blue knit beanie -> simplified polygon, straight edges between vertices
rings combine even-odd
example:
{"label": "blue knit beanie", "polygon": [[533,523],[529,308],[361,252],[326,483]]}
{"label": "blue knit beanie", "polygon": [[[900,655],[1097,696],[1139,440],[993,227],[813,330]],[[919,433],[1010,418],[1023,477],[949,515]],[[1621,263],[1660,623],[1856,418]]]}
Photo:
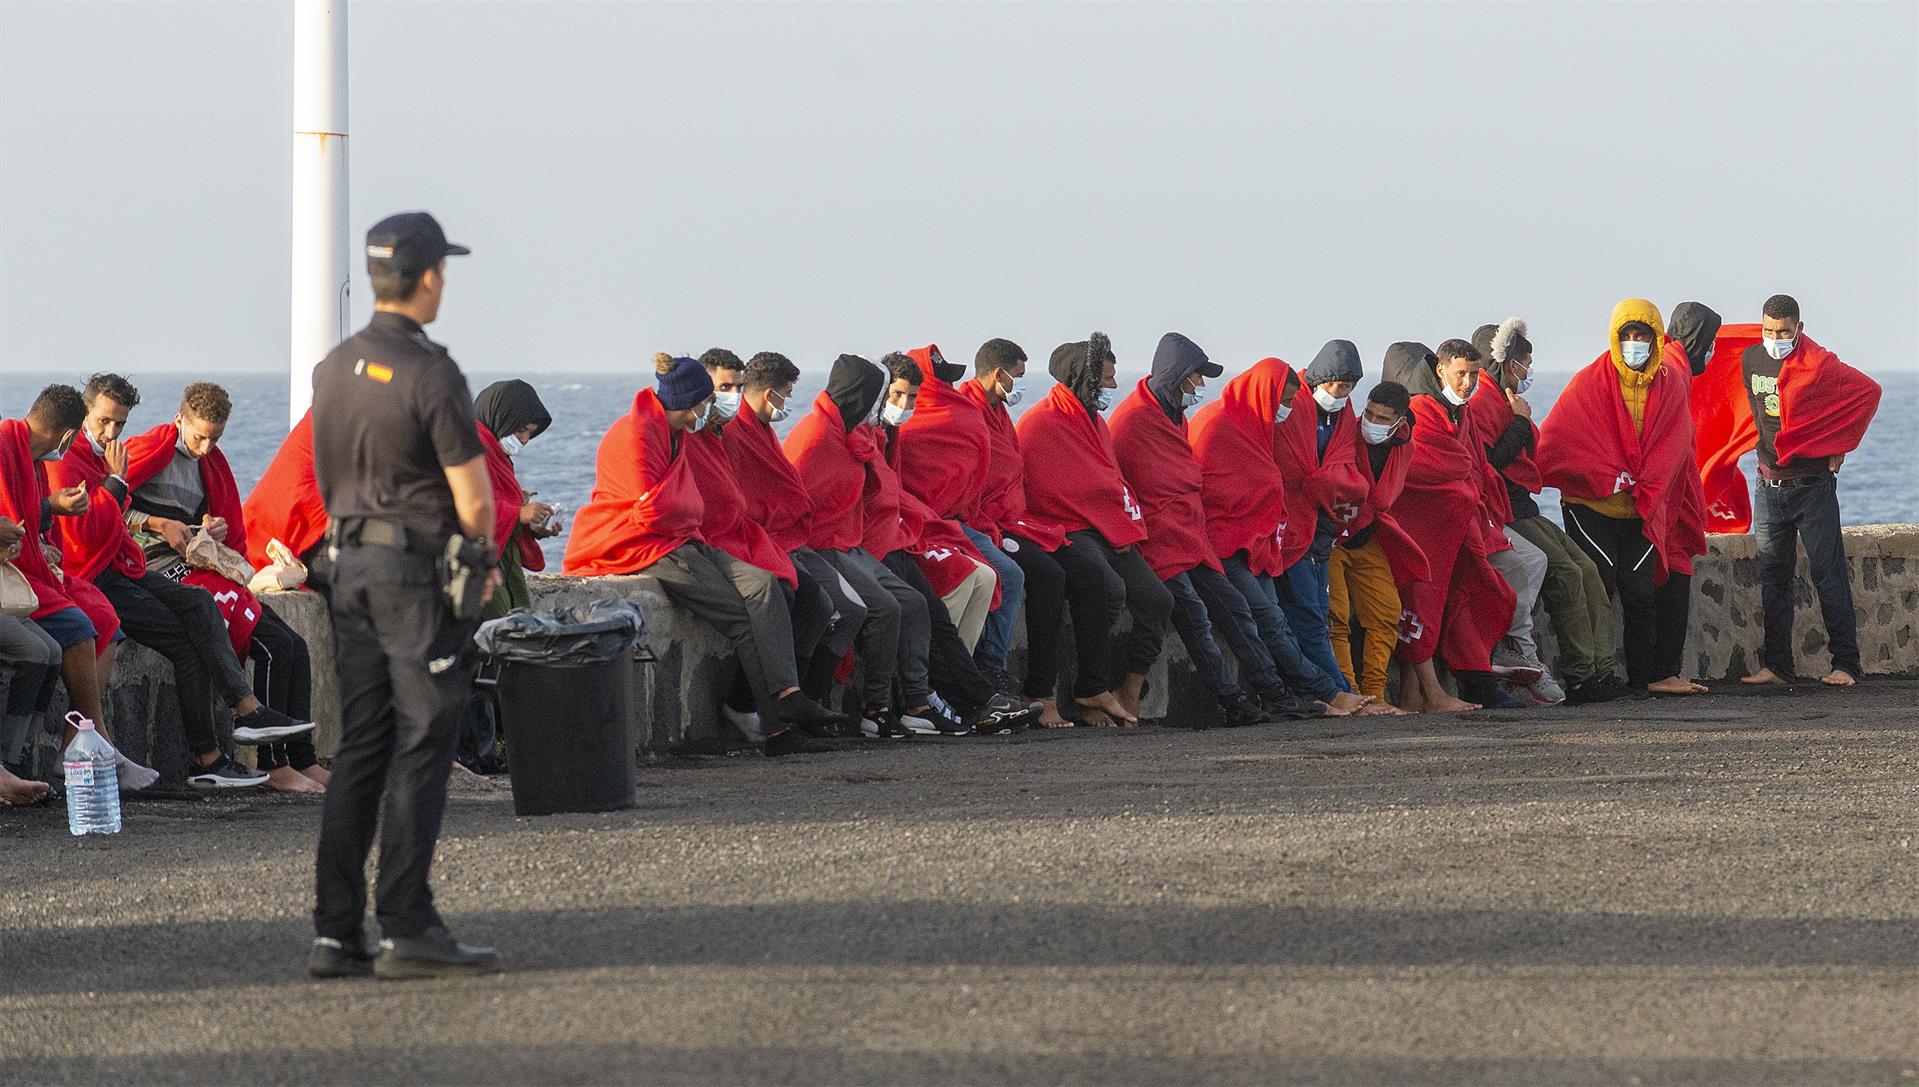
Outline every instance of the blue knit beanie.
{"label": "blue knit beanie", "polygon": [[710,375],[698,360],[688,357],[675,357],[661,353],[654,356],[657,394],[665,410],[681,410],[696,407],[713,395],[714,388]]}

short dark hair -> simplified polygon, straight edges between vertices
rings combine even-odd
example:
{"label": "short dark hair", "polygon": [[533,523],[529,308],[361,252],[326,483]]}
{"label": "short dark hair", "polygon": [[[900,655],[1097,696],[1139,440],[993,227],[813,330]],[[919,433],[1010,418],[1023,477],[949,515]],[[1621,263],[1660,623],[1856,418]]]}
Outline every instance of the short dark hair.
{"label": "short dark hair", "polygon": [[229,419],[232,407],[230,397],[221,385],[210,382],[197,382],[188,385],[183,391],[180,409],[181,415],[224,426]]}
{"label": "short dark hair", "polygon": [[1027,355],[1018,344],[1003,338],[992,338],[981,345],[976,354],[974,369],[976,377],[1000,369],[1008,369],[1028,359]]}
{"label": "short dark hair", "polygon": [[882,365],[890,374],[889,382],[896,380],[906,380],[916,387],[921,384],[924,376],[917,361],[904,353],[895,351],[887,354],[880,360]]}
{"label": "short dark hair", "polygon": [[714,347],[708,349],[699,356],[700,363],[708,370],[720,369],[742,371],[746,370],[746,365],[735,352],[724,348]]}
{"label": "short dark hair", "polygon": [[79,429],[84,424],[87,413],[86,403],[80,391],[69,385],[55,383],[44,387],[33,402],[27,414],[28,418],[55,432]]}
{"label": "short dark hair", "polygon": [[384,260],[374,261],[370,260],[368,269],[375,300],[379,302],[405,302],[410,300],[417,291],[424,270],[409,273],[400,271],[393,266],[393,262]]}
{"label": "short dark hair", "polygon": [[121,406],[131,409],[140,403],[140,394],[127,378],[118,374],[102,372],[91,375],[82,392],[84,402],[90,407],[100,395],[105,395]]}
{"label": "short dark hair", "polygon": [[1454,359],[1463,359],[1470,362],[1482,362],[1482,356],[1479,350],[1466,340],[1453,338],[1441,341],[1436,350],[1436,367],[1444,366]]}
{"label": "short dark hair", "polygon": [[1763,316],[1770,318],[1790,320],[1796,322],[1800,319],[1800,310],[1797,301],[1791,296],[1783,294],[1775,294],[1767,299],[1763,307]]}
{"label": "short dark hair", "polygon": [[775,388],[796,382],[800,375],[799,369],[784,355],[776,352],[762,351],[751,357],[745,368],[747,388]]}
{"label": "short dark hair", "polygon": [[1622,323],[1617,331],[1620,336],[1630,330],[1639,330],[1644,334],[1650,336],[1656,335],[1656,331],[1652,325],[1642,320],[1632,320]]}
{"label": "short dark hair", "polygon": [[1410,393],[1404,386],[1396,382],[1382,381],[1373,388],[1368,395],[1368,402],[1393,409],[1402,416],[1410,413]]}

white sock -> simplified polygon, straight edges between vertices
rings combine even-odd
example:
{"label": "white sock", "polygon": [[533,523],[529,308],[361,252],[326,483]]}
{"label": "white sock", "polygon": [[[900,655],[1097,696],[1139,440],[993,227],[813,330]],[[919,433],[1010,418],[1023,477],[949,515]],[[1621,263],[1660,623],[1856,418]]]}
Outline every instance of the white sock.
{"label": "white sock", "polygon": [[118,754],[116,766],[119,788],[122,793],[139,791],[149,787],[156,783],[160,776],[156,770],[142,766],[134,762],[123,754]]}

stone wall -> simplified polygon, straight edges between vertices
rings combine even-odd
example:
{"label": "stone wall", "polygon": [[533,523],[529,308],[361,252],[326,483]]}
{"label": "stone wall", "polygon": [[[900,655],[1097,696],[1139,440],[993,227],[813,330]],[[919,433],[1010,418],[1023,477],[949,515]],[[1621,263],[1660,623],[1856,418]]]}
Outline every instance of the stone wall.
{"label": "stone wall", "polygon": [[[731,650],[710,626],[669,606],[660,590],[646,576],[588,579],[535,575],[528,580],[536,607],[557,606],[611,591],[639,602],[649,617],[643,645],[657,660],[631,669],[632,705],[646,708],[634,724],[633,747],[639,756],[657,755],[686,738],[730,734],[717,709],[731,678]],[[1919,675],[1919,524],[1848,527],[1846,537],[1865,670],[1870,675]],[[1696,676],[1715,681],[1741,675],[1754,666],[1761,641],[1758,566],[1753,536],[1712,536],[1710,553],[1698,563],[1686,660]],[[159,769],[173,781],[183,780],[186,757],[167,663],[143,646],[123,644],[108,705],[109,724],[126,753]],[[308,640],[315,661],[314,698],[318,747],[324,756],[337,748],[339,708],[330,629],[321,599],[309,592],[266,596],[267,603]],[[1178,638],[1169,634],[1167,650],[1154,667],[1145,708],[1148,717],[1163,717],[1175,706],[1182,720],[1205,720],[1218,712],[1196,678]],[[1795,636],[1802,674],[1822,674],[1829,666],[1824,632],[1801,554]],[[1070,636],[1064,639],[1062,684],[1070,683],[1073,667]],[[1541,613],[1538,625],[1549,663],[1551,658],[1550,622]],[[49,742],[39,752],[39,768],[49,770],[58,762]],[[220,714],[222,731],[231,726]]]}

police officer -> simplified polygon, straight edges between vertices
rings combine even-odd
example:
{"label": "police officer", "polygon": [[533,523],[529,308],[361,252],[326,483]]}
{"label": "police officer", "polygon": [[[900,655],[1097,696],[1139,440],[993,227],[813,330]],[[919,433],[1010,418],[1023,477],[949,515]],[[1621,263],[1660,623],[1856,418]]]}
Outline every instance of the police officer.
{"label": "police officer", "polygon": [[[456,942],[434,908],[428,877],[441,822],[460,721],[473,680],[472,643],[480,603],[499,580],[489,540],[494,507],[469,388],[455,361],[422,330],[437,317],[444,293],[446,257],[470,252],[450,243],[432,215],[412,211],[385,218],[367,233],[366,250],[376,309],[369,325],[334,349],[313,371],[313,453],[317,480],[331,525],[332,607],[344,729],[325,800],[316,867],[315,941],[309,959],[309,973],[322,978],[364,974],[398,978],[499,971],[500,953]],[[364,937],[367,858],[377,830],[382,848],[375,908],[384,936],[376,950]]]}

